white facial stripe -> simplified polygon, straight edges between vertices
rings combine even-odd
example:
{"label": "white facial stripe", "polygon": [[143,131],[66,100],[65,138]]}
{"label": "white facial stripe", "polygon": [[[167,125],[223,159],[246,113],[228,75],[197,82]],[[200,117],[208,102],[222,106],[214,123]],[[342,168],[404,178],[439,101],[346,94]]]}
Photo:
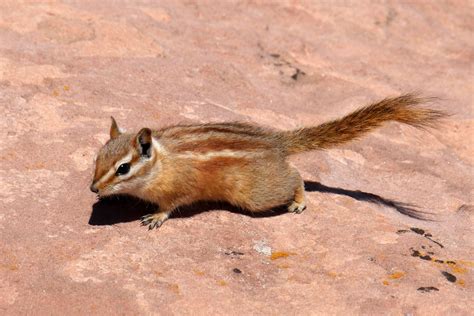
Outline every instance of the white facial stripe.
{"label": "white facial stripe", "polygon": [[130,169],[128,173],[119,176],[121,180],[126,180],[132,177],[138,170],[142,168],[146,161],[141,159],[139,161],[134,164],[130,166]]}
{"label": "white facial stripe", "polygon": [[[126,194],[128,190],[134,190],[141,183],[147,183],[156,177],[157,177],[160,169],[160,164],[158,161],[148,173],[136,179],[130,179],[152,158],[140,158],[137,162],[130,166],[130,169],[128,173],[119,176],[120,182],[106,188],[104,194],[108,195],[121,192]],[[97,182],[98,184],[103,183],[114,177],[117,169],[124,163],[130,163],[133,157],[133,149],[125,156],[120,160]],[[153,150],[152,155],[159,153],[167,153],[166,149],[154,138],[152,138],[152,146]]]}
{"label": "white facial stripe", "polygon": [[98,185],[107,181],[115,174],[115,169],[113,168],[111,168],[106,174],[99,179],[96,183]]}
{"label": "white facial stripe", "polygon": [[115,168],[115,172],[119,167],[119,166],[125,163],[129,163],[132,159],[133,156],[131,150],[125,157],[117,162],[114,167]]}
{"label": "white facial stripe", "polygon": [[[161,170],[161,164],[158,158],[154,165],[147,173],[143,175],[139,178],[131,179],[128,181],[124,181],[119,183],[115,186],[117,190],[126,193],[130,188],[134,193],[138,193],[135,188],[141,184],[151,184],[153,180],[157,178]],[[136,170],[137,171],[149,160],[147,159],[145,160],[140,160],[140,162],[136,164],[136,168],[134,171],[135,165],[129,172],[130,176],[123,180],[130,178]],[[153,143],[154,152],[158,152],[162,153],[167,151],[158,141],[154,140]]]}
{"label": "white facial stripe", "polygon": [[[146,162],[152,158],[141,158],[139,161],[132,166],[131,167],[129,172],[121,177],[121,179],[126,180],[132,177],[137,171],[141,169]],[[167,151],[166,150],[156,139],[152,138],[152,145],[153,151],[161,153],[165,153]],[[153,178],[156,174],[155,169],[157,169],[158,168],[153,168],[147,176],[146,175],[147,179],[141,180],[139,181],[147,183],[148,177],[149,177]],[[127,163],[126,159],[128,156],[123,159],[123,163]],[[130,154],[130,161],[131,159],[131,152]],[[152,157],[154,154],[156,153],[152,153]]]}
{"label": "white facial stripe", "polygon": [[129,152],[124,158],[117,162],[114,166],[110,168],[108,172],[97,181],[97,185],[99,185],[102,183],[106,182],[115,175],[116,171],[121,164],[130,162],[132,158],[132,152]]}

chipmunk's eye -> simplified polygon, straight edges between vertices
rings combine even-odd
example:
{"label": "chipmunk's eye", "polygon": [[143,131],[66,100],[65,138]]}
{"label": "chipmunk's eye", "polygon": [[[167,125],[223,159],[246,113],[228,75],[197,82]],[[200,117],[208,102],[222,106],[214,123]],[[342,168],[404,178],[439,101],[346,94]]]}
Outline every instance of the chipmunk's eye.
{"label": "chipmunk's eye", "polygon": [[123,175],[128,173],[130,169],[130,163],[124,163],[119,166],[116,172],[117,177],[118,176]]}

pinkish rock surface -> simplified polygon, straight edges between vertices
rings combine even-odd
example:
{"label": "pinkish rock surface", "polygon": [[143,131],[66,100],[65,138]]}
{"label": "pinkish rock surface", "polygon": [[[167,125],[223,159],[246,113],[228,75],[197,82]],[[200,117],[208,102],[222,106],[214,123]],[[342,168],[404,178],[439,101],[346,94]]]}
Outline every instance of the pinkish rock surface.
{"label": "pinkish rock surface", "polygon": [[[324,314],[473,315],[474,280],[473,131],[473,10],[470,1],[312,2],[193,2],[95,1],[25,3],[2,1],[0,7],[0,314],[162,314],[235,315],[258,314]],[[158,230],[149,232],[137,222],[148,206],[122,199],[98,203],[89,189],[95,152],[106,141],[110,115],[114,115],[122,126],[131,130],[179,123],[236,120],[251,121],[281,129],[314,124],[343,115],[367,102],[413,90],[442,98],[434,105],[453,114],[438,131],[425,132],[392,123],[361,140],[330,151],[307,153],[292,160],[308,183],[308,208],[302,215],[288,214],[256,218],[224,210],[206,211],[204,205],[167,222]],[[437,214],[437,221],[419,221],[400,214],[390,204],[391,200],[414,204]]]}

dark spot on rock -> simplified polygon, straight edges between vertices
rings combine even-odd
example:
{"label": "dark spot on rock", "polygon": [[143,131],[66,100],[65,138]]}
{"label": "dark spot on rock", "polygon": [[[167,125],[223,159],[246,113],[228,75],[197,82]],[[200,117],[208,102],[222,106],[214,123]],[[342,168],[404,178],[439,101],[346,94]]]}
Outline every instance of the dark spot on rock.
{"label": "dark spot on rock", "polygon": [[299,77],[305,75],[305,72],[301,71],[299,68],[295,68],[295,72],[291,77],[292,79],[296,81],[296,79],[297,81]]}
{"label": "dark spot on rock", "polygon": [[457,278],[452,274],[446,271],[441,271],[441,272],[446,278],[449,282],[454,282],[452,283],[456,282]]}
{"label": "dark spot on rock", "polygon": [[270,56],[274,58],[279,58],[280,56],[280,54],[275,53],[271,53]]}
{"label": "dark spot on rock", "polygon": [[441,243],[430,238],[431,236],[430,234],[426,234],[424,235],[425,237],[426,238],[436,244],[442,248],[444,248],[444,247]]}
{"label": "dark spot on rock", "polygon": [[399,230],[395,233],[399,234],[403,234],[404,233],[411,232],[408,230]]}
{"label": "dark spot on rock", "polygon": [[422,229],[414,227],[411,227],[410,230],[418,234],[422,235],[426,232]]}
{"label": "dark spot on rock", "polygon": [[434,255],[434,252],[430,252],[432,251],[428,252],[428,254],[433,255]]}
{"label": "dark spot on rock", "polygon": [[435,287],[431,286],[427,287],[421,287],[417,289],[419,291],[424,293],[434,291],[439,291],[439,289]]}
{"label": "dark spot on rock", "polygon": [[239,274],[243,273],[242,272],[240,269],[236,268],[235,267],[232,271],[235,273]]}
{"label": "dark spot on rock", "polygon": [[421,246],[422,250],[423,249],[427,248],[425,246]]}
{"label": "dark spot on rock", "polygon": [[433,234],[427,233],[423,236],[428,237],[432,237],[432,235]]}
{"label": "dark spot on rock", "polygon": [[0,86],[5,87],[9,87],[11,84],[11,82],[7,80],[1,80],[0,82]]}
{"label": "dark spot on rock", "polygon": [[435,263],[444,263],[444,261],[442,260],[437,259],[433,261],[437,262]]}
{"label": "dark spot on rock", "polygon": [[397,12],[394,9],[390,8],[389,8],[385,21],[385,26],[389,26],[395,18],[397,16]]}
{"label": "dark spot on rock", "polygon": [[457,210],[459,212],[474,212],[474,205],[472,205],[464,204],[460,206]]}
{"label": "dark spot on rock", "polygon": [[238,256],[244,255],[244,253],[237,251],[229,251],[224,253],[227,255],[236,256]]}
{"label": "dark spot on rock", "polygon": [[414,257],[418,257],[423,260],[427,260],[430,261],[433,259],[428,255],[423,255],[417,250],[412,250],[412,254],[410,254]]}
{"label": "dark spot on rock", "polygon": [[451,264],[455,265],[457,263],[453,261],[446,261],[447,264]]}

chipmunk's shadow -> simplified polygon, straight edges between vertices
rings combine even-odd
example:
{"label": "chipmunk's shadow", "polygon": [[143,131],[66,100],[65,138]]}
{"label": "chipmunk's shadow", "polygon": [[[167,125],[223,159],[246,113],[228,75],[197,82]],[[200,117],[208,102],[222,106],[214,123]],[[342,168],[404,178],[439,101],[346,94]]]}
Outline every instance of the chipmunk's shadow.
{"label": "chipmunk's shadow", "polygon": [[[157,209],[156,205],[128,196],[114,196],[102,199],[94,204],[89,221],[89,225],[112,225],[117,223],[135,221],[144,215],[152,213]],[[348,190],[340,188],[326,186],[318,182],[309,181],[305,181],[305,190],[308,192],[315,192],[328,193],[347,196],[359,201],[364,201],[389,207],[400,213],[416,219],[425,219],[424,212],[420,211],[413,205],[384,198],[378,195],[366,192],[355,190]],[[191,205],[181,207],[172,214],[171,218],[184,218],[191,217],[200,213],[212,210],[224,210],[256,218],[278,216],[287,212],[286,206],[282,206],[263,212],[253,213],[249,211],[236,207],[224,202],[198,202]]]}
{"label": "chipmunk's shadow", "polygon": [[[134,221],[145,215],[154,213],[158,207],[155,205],[142,200],[137,199],[130,196],[123,195],[119,196],[115,196],[102,199],[95,203],[89,221],[89,225],[112,225],[117,223]],[[201,201],[189,205],[180,207],[174,211],[170,218],[187,218],[205,212],[213,210],[223,210],[248,216],[257,218],[277,216],[287,212],[287,208],[283,206],[271,209],[267,211],[255,213],[236,207],[228,203],[220,202]]]}

